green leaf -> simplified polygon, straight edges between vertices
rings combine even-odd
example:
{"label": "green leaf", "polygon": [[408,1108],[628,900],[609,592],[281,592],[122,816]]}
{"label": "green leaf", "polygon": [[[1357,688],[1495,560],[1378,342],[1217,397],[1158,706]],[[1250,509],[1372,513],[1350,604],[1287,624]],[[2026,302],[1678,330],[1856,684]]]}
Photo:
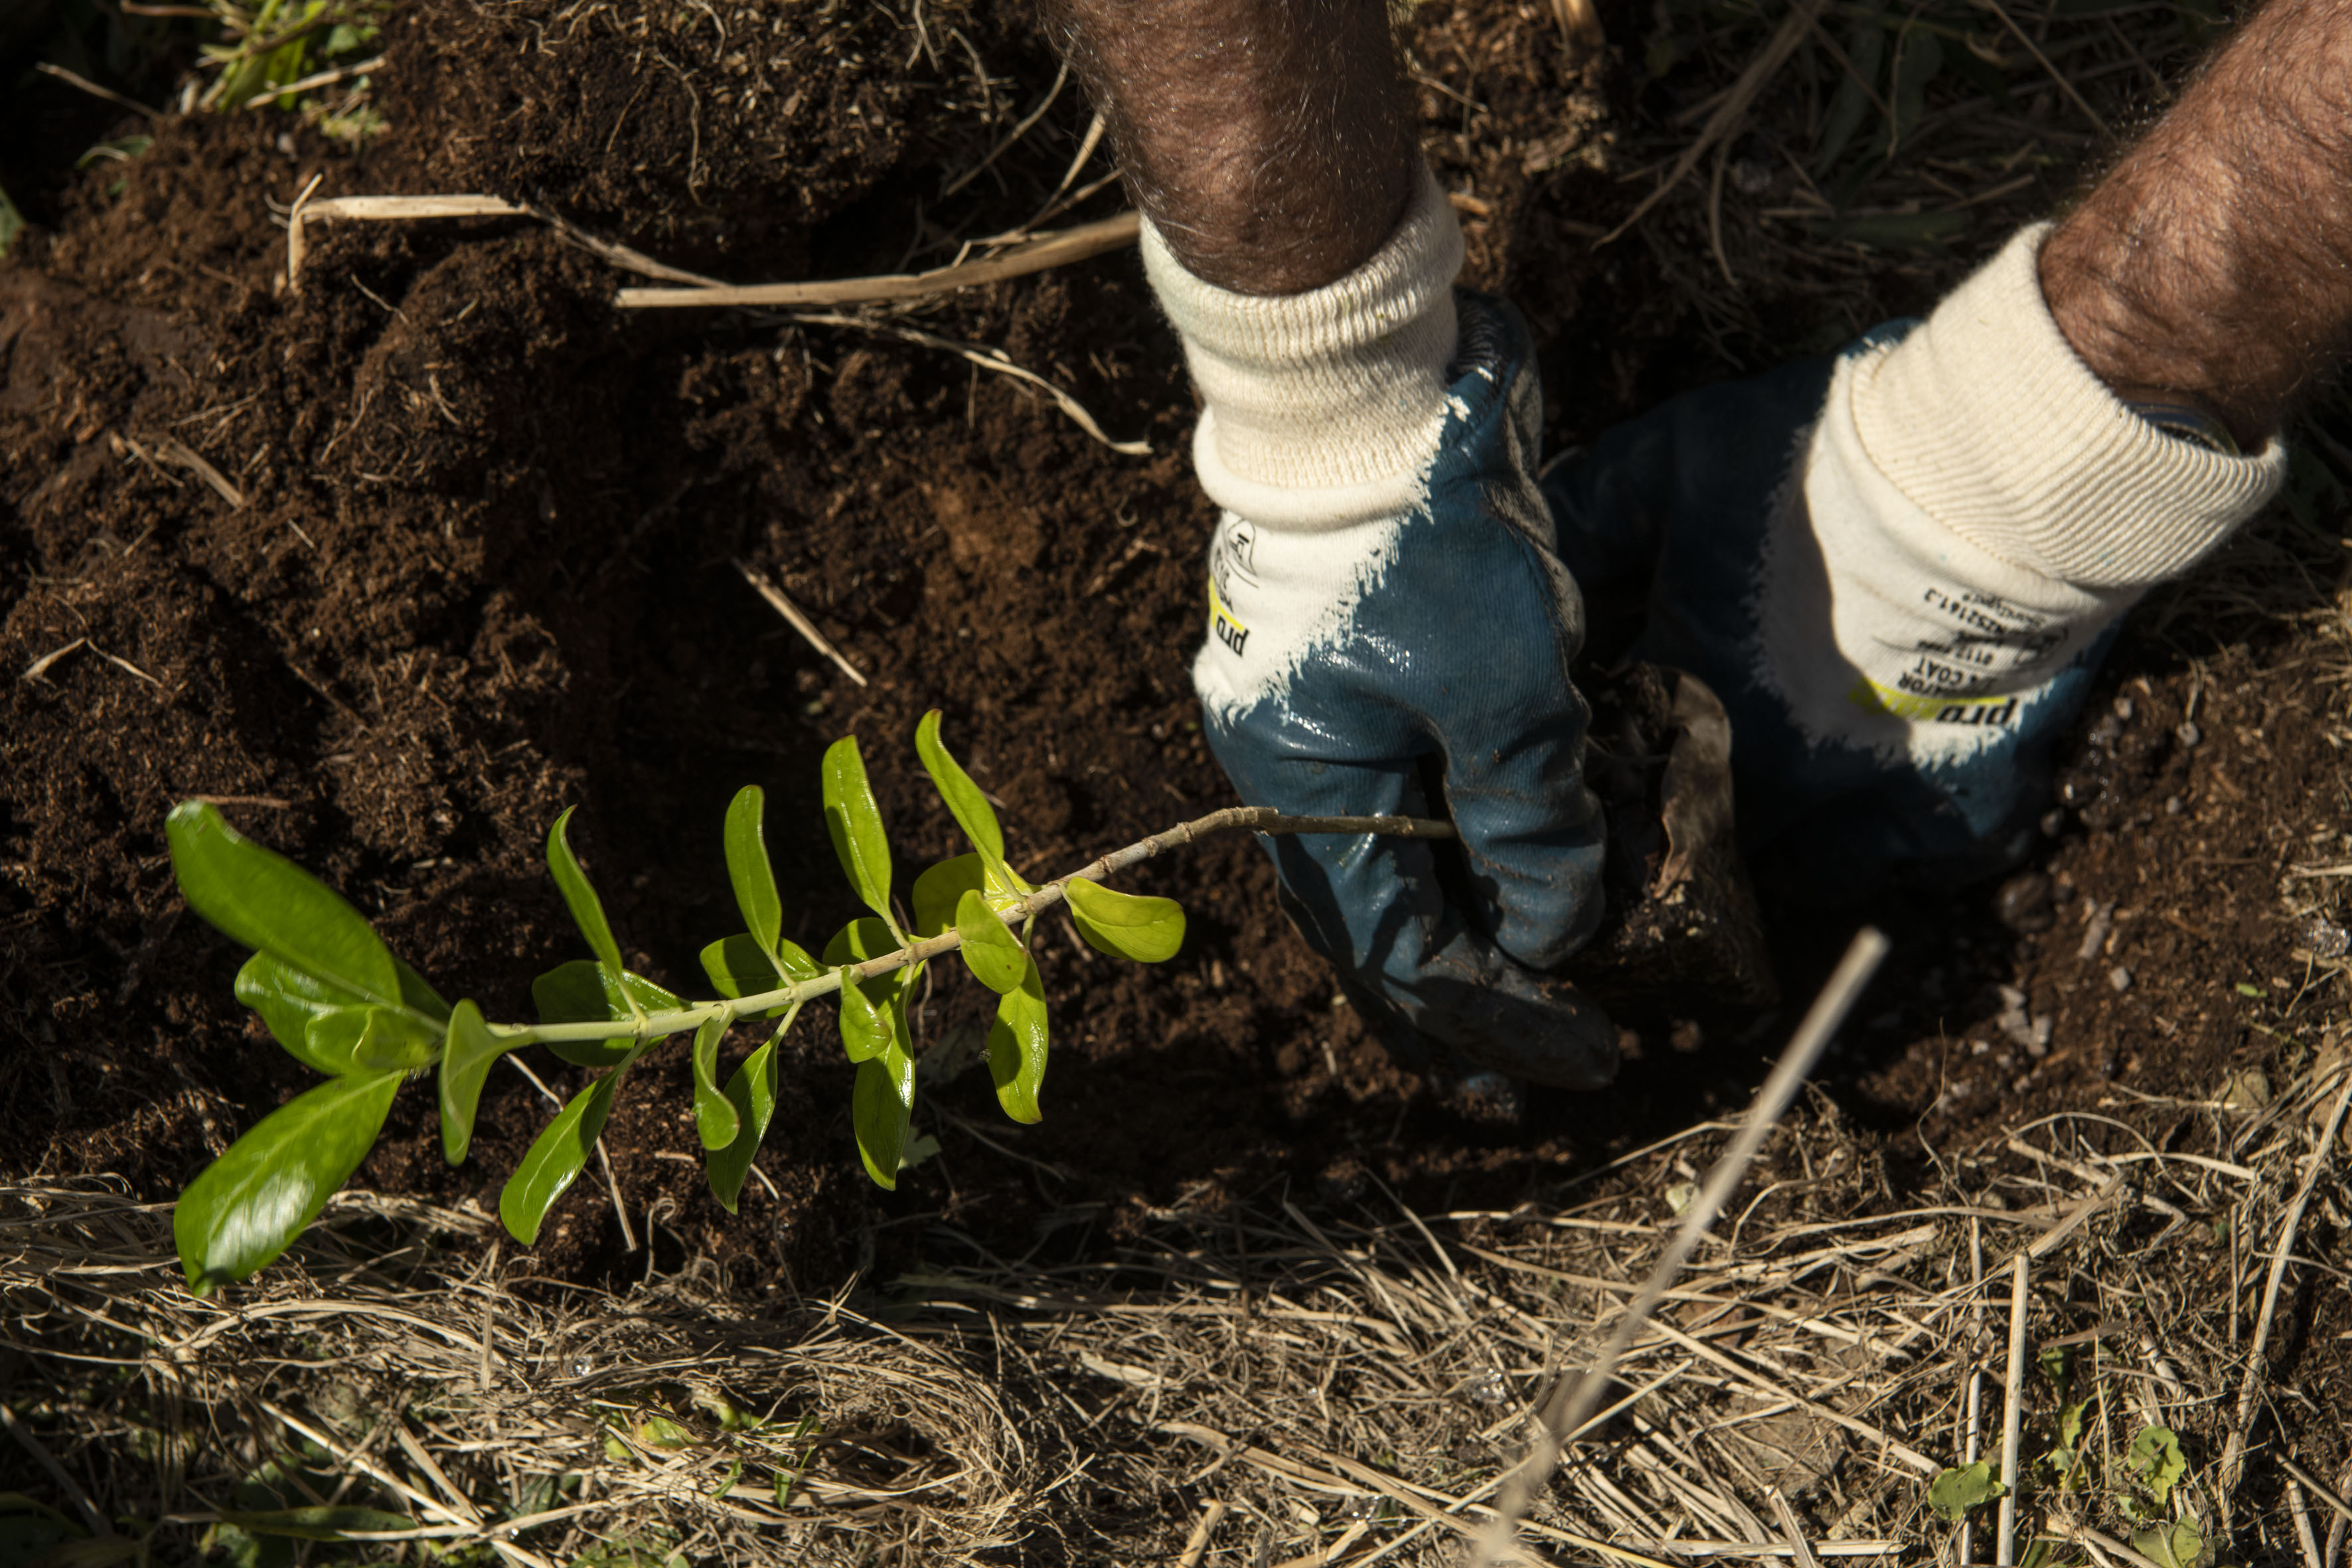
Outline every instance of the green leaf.
{"label": "green leaf", "polygon": [[2136,1532],[2129,1538],[2132,1548],[2160,1568],[2207,1568],[2212,1558],[2198,1524],[2185,1520],[2176,1522],[2158,1524]]}
{"label": "green leaf", "polygon": [[987,1042],[991,1072],[1001,1105],[1012,1121],[1033,1124],[1042,1119],[1039,1098],[1048,1056],[1048,1018],[1041,975],[1033,958],[1027,962],[1020,986],[1002,995]]}
{"label": "green leaf", "polygon": [[410,1071],[432,1065],[439,1058],[444,1031],[407,1014],[374,1006],[327,1010],[315,1015],[307,1025],[306,1036],[310,1059],[344,1061],[350,1064],[336,1071]]}
{"label": "green leaf", "polygon": [[219,1284],[244,1279],[280,1255],[349,1177],[376,1140],[404,1075],[388,1072],[341,1076],[320,1085],[274,1111],[238,1140],[184,1190],[175,1206],[173,1229],[190,1287],[199,1296],[209,1295]]}
{"label": "green leaf", "polygon": [[859,1063],[853,1092],[853,1126],[862,1160],[871,1179],[881,1187],[894,1191],[907,1142],[914,1095],[913,1059],[902,1049],[894,1049]]}
{"label": "green leaf", "polygon": [[593,1149],[610,1110],[612,1100],[625,1069],[616,1068],[574,1097],[539,1136],[506,1184],[499,1200],[499,1215],[509,1234],[526,1245],[534,1244],[548,1209],[577,1178]]}
{"label": "green leaf", "polygon": [[[788,941],[779,941],[772,948],[763,949],[753,934],[746,932],[724,938],[707,946],[699,956],[708,977],[723,996],[735,998],[782,989],[788,985],[816,977],[823,971],[801,948]],[[767,1011],[771,1017],[784,1010],[782,1005]]]}
{"label": "green leaf", "polygon": [[[293,1056],[323,1074],[337,1075],[365,1068],[344,1049],[314,1048],[310,1031],[314,1021],[337,1010],[365,1010],[371,1004],[360,994],[293,967],[267,952],[256,952],[240,969],[235,982],[235,994],[260,1016],[275,1038]],[[449,1016],[449,1007],[415,971],[394,958],[404,1006],[399,1015],[437,1037]]]}
{"label": "green leaf", "polygon": [[[850,922],[828,942],[822,959],[825,968],[837,968],[888,955],[901,949],[897,936],[880,921],[867,916]],[[923,967],[915,963],[859,983],[868,997],[878,1005],[899,997]]]}
{"label": "green leaf", "polygon": [[1155,897],[1140,897],[1117,892],[1083,879],[1074,879],[1065,884],[1066,897],[1077,927],[1089,944],[1108,954],[1143,963],[1159,963],[1173,957],[1181,946],[1185,929],[1185,915],[1175,900]]}
{"label": "green leaf", "polygon": [[887,837],[855,736],[836,741],[824,753],[822,767],[822,795],[828,831],[845,876],[863,902],[886,921],[890,920],[889,897],[892,872]]}
{"label": "green leaf", "polygon": [[[599,962],[575,959],[539,976],[532,984],[533,999],[542,1023],[551,1025],[593,1022],[631,1022],[642,1013],[677,1012],[688,1006],[682,998],[644,977],[623,970],[617,982]],[[548,1047],[565,1061],[587,1068],[614,1067],[633,1054],[638,1042],[630,1037],[592,1041],[547,1041]],[[654,1039],[682,1031],[682,1026],[647,1036]],[[635,998],[637,1010],[629,1007],[627,996]]]}
{"label": "green leaf", "polygon": [[[727,1099],[737,1114],[738,1129],[735,1138],[724,1149],[709,1152],[707,1161],[708,1180],[715,1197],[730,1215],[736,1213],[740,1193],[771,1120],[778,1094],[781,1063],[776,1054],[776,1040],[772,1039],[754,1052],[738,1069],[725,1089]],[[778,1034],[792,1022],[789,1014]]]}
{"label": "green leaf", "polygon": [[728,1021],[722,1016],[710,1019],[697,1030],[692,1054],[695,1088],[695,1109],[698,1134],[706,1151],[718,1151],[730,1145],[740,1129],[736,1110],[719,1088],[716,1079],[717,1050]]}
{"label": "green leaf", "polygon": [[917,746],[920,762],[960,826],[980,854],[988,860],[1002,864],[1005,858],[1003,837],[991,804],[957,760],[946,750],[939,736],[942,712],[933,709],[918,723]]}
{"label": "green leaf", "polygon": [[1993,1466],[1987,1460],[1943,1470],[1933,1480],[1928,1492],[1928,1505],[1951,1523],[1959,1523],[1969,1510],[2006,1495],[2006,1489],[1993,1473]]}
{"label": "green leaf", "polygon": [[730,804],[725,818],[724,845],[730,882],[752,940],[766,952],[774,953],[780,939],[782,910],[763,835],[763,792],[754,784],[740,790]]}
{"label": "green leaf", "polygon": [[568,843],[568,823],[577,808],[569,806],[551,826],[547,839],[547,856],[551,872],[571,914],[599,961],[616,974],[624,972],[619,951],[598,897]]}
{"label": "green leaf", "polygon": [[1002,994],[1018,989],[1029,966],[1026,951],[977,889],[967,889],[961,896],[957,914],[956,928],[961,939],[961,953],[969,968],[983,985]]}
{"label": "green leaf", "polygon": [[438,1077],[438,1101],[446,1161],[453,1165],[462,1163],[467,1152],[481,1092],[490,1068],[503,1052],[530,1042],[530,1037],[519,1035],[499,1038],[490,1033],[476,1003],[462,1000],[451,1016]]}
{"label": "green leaf", "polygon": [[987,880],[980,855],[972,853],[959,856],[927,868],[917,879],[911,892],[916,932],[920,937],[937,936],[955,924],[961,896],[968,891],[984,891]]}
{"label": "green leaf", "polygon": [[219,1513],[220,1521],[254,1533],[323,1542],[344,1541],[352,1533],[403,1531],[417,1529],[415,1521],[405,1516],[378,1510],[351,1506],[317,1506],[260,1511],[225,1510]]}
{"label": "green leaf", "polygon": [[2126,1462],[2137,1483],[2160,1508],[2168,1502],[2170,1491],[2186,1475],[2189,1469],[2176,1434],[2168,1428],[2151,1426],[2137,1433],[2126,1450]]}
{"label": "green leaf", "polygon": [[208,803],[184,802],[172,809],[165,825],[174,872],[190,907],[234,941],[278,959],[289,968],[330,982],[367,1004],[399,1007],[404,1000],[395,959],[365,920],[345,900],[290,862],[235,832]]}
{"label": "green leaf", "polygon": [[891,1008],[886,1002],[878,1005],[862,985],[845,973],[840,997],[840,1032],[848,1059],[860,1063],[886,1055],[896,1044]]}

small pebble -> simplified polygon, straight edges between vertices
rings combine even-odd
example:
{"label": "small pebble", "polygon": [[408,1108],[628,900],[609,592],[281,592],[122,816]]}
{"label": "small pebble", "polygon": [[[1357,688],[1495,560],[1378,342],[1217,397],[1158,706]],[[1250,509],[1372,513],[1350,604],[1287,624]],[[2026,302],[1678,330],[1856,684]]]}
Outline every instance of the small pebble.
{"label": "small pebble", "polygon": [[2193,747],[2200,743],[2202,732],[2193,721],[2185,720],[2175,729],[2176,739],[2183,747]]}
{"label": "small pebble", "polygon": [[2344,957],[2352,949],[2352,935],[2323,913],[2314,912],[2304,919],[2296,931],[2297,942],[2318,958],[2329,960]]}
{"label": "small pebble", "polygon": [[2111,989],[2119,994],[2128,991],[2134,978],[2127,968],[2118,965],[2109,971],[2106,977]]}
{"label": "small pebble", "polygon": [[2167,798],[2164,808],[2167,816],[2177,816],[2182,814],[2185,805],[2179,795],[2173,795]]}
{"label": "small pebble", "polygon": [[2065,814],[2063,807],[2054,807],[2042,816],[2039,828],[2046,837],[2055,838],[2061,836],[2065,826]]}
{"label": "small pebble", "polygon": [[2112,712],[2116,719],[2125,722],[2130,721],[2135,712],[2135,705],[2132,698],[2127,695],[2118,695],[2112,703]]}
{"label": "small pebble", "polygon": [[1989,1054],[1992,1048],[1989,1041],[1978,1040],[1971,1042],[1971,1055],[1980,1057]]}

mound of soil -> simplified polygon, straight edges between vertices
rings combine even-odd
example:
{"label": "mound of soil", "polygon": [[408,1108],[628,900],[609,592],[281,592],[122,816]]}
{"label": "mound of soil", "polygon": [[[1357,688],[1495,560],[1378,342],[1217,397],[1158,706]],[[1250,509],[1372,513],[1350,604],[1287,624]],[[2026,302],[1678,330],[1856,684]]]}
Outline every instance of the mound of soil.
{"label": "mound of soil", "polygon": [[[1188,677],[1210,510],[1189,479],[1190,389],[1130,253],[927,302],[910,319],[933,336],[992,346],[1073,392],[1139,458],[1107,450],[1032,388],[885,330],[734,314],[616,310],[613,268],[528,220],[316,225],[299,289],[286,284],[283,214],[299,195],[483,191],[533,203],[668,261],[748,282],[929,267],[1040,208],[1085,134],[1075,90],[1002,149],[1055,72],[1013,8],[705,5],[628,19],[607,8],[432,0],[392,21],[377,94],[390,129],[356,153],[273,113],[163,118],[144,155],[54,186],[56,221],[0,269],[0,1169],[53,1177],[113,1172],[139,1194],[166,1196],[309,1078],[230,997],[238,952],[181,910],[161,838],[167,806],[194,795],[343,890],[445,994],[521,1019],[530,976],[580,952],[540,858],[546,826],[564,806],[634,968],[699,993],[698,948],[737,928],[718,831],[737,786],[763,784],[791,936],[813,949],[853,912],[815,807],[817,756],[842,733],[862,737],[907,877],[960,846],[911,755],[915,721],[935,706],[1033,873],[1050,874],[1233,799],[1202,744]],[[549,1224],[538,1267],[579,1278],[713,1252],[745,1276],[828,1289],[896,1219],[933,1218],[1014,1241],[1281,1181],[1346,1194],[1373,1173],[1424,1203],[1527,1200],[1647,1140],[1744,1104],[1785,1016],[1645,1026],[1619,1089],[1588,1100],[1538,1093],[1515,1127],[1461,1121],[1386,1059],[1278,913],[1264,857],[1236,837],[1150,868],[1134,885],[1181,898],[1193,922],[1184,952],[1151,971],[1112,963],[1056,921],[1043,946],[1058,1043],[1042,1127],[1010,1127],[979,1073],[929,1086],[922,1123],[942,1150],[885,1195],[859,1172],[846,1124],[850,1071],[824,1017],[792,1035],[784,1102],[738,1220],[705,1192],[685,1063],[674,1055],[631,1076],[606,1136],[615,1204],[583,1181]],[[2294,1072],[2315,1044],[2339,941],[2279,902],[2280,876],[2349,848],[2335,641],[2280,621],[2276,573],[2260,618],[2190,592],[2118,653],[2040,865],[1999,892],[1885,910],[1899,948],[1823,1082],[1902,1171],[1931,1146],[2123,1096],[2210,1100],[2236,1066]],[[1468,223],[1475,280],[1520,299],[1546,341],[1555,439],[1576,439],[1678,387],[1765,362],[1844,310],[1916,309],[1965,258],[1891,268],[1825,317],[1818,299],[1735,343],[1689,291],[1707,244],[1694,208],[1664,211],[1620,249],[1589,243],[1634,202],[1610,151],[1634,102],[1616,56],[1574,66],[1539,9],[1431,0],[1411,24],[1433,158],[1486,208]],[[549,1112],[531,1082],[498,1073],[465,1166],[442,1163],[427,1093],[406,1092],[362,1182],[484,1209]],[[1776,920],[1783,989],[1801,1002],[1843,945],[1851,920]],[[739,560],[778,581],[867,678],[853,683],[747,586]],[[977,988],[941,965],[921,1007],[934,1041],[983,1016]],[[1475,84],[1488,131],[1472,141],[1448,92]],[[530,1067],[560,1095],[581,1075],[534,1052]],[[2291,540],[2257,542],[2261,566],[2314,557]]]}

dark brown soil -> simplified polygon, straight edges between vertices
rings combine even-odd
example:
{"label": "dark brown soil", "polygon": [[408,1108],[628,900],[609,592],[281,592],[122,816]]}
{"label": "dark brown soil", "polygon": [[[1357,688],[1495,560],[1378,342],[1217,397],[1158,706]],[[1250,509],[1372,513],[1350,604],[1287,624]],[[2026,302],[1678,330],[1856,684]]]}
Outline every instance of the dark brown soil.
{"label": "dark brown soil", "polygon": [[[180,910],[161,837],[170,803],[197,794],[347,893],[445,993],[521,1018],[531,975],[580,950],[539,858],[546,825],[564,805],[635,967],[698,992],[699,946],[738,928],[718,847],[721,811],[739,784],[763,784],[791,934],[814,949],[853,910],[815,813],[816,757],[839,734],[862,737],[908,876],[957,846],[911,755],[914,723],[935,706],[1034,872],[1061,868],[1232,799],[1201,742],[1186,668],[1198,635],[1197,560],[1211,520],[1183,457],[1192,407],[1178,353],[1128,254],[932,303],[924,330],[994,347],[1076,392],[1113,436],[1150,441],[1146,459],[1109,453],[1026,388],[929,348],[837,327],[611,308],[617,274],[532,223],[320,226],[299,292],[284,288],[282,211],[315,174],[322,195],[485,191],[537,203],[670,261],[750,281],[927,266],[1036,210],[1087,124],[1075,90],[958,197],[937,195],[1034,105],[1053,68],[1013,8],[929,7],[928,43],[868,7],[684,8],[665,23],[529,1],[490,9],[436,0],[393,22],[378,93],[391,129],[356,156],[270,114],[163,120],[144,156],[49,188],[57,221],[0,269],[0,1168],[15,1175],[110,1173],[163,1196],[307,1079],[229,996],[239,952]],[[1538,1094],[1517,1127],[1460,1121],[1386,1060],[1277,912],[1263,857],[1234,838],[1144,874],[1192,911],[1186,951],[1150,972],[1095,957],[1058,925],[1044,945],[1059,1042],[1042,1127],[1006,1124],[980,1074],[933,1089],[922,1122],[944,1149],[886,1195],[865,1182],[847,1134],[848,1074],[828,1020],[795,1031],[782,1111],[737,1221],[705,1192],[682,1061],[632,1076],[606,1140],[637,1237],[825,1290],[900,1221],[932,1217],[1024,1245],[1043,1227],[1281,1183],[1345,1194],[1370,1173],[1424,1200],[1522,1201],[1647,1140],[1742,1104],[1791,1016],[1644,1031],[1620,1089],[1588,1100]],[[2263,615],[2218,594],[2175,595],[2118,654],[2036,884],[1885,910],[1899,947],[1823,1080],[1895,1170],[2035,1116],[2154,1096],[2210,1100],[2233,1066],[2293,1075],[2326,1022],[2279,878],[2348,848],[2337,642],[2278,617],[2329,595],[2276,565],[2329,558],[2291,531],[2262,543]],[[1571,70],[1540,11],[1432,0],[1412,33],[1433,157],[1490,208],[1469,224],[1475,277],[1521,300],[1547,342],[1556,438],[1575,439],[1674,389],[1763,363],[1850,316],[1916,307],[1967,258],[1887,267],[1838,300],[1757,282],[1730,314],[1702,305],[1703,208],[1674,205],[1613,250],[1589,242],[1635,199],[1608,146],[1638,110],[1618,58]],[[442,1163],[427,1093],[409,1090],[363,1181],[485,1209],[547,1112],[532,1088],[499,1072],[465,1167]],[[566,1198],[539,1249],[551,1274],[637,1268],[593,1176]],[[872,679],[855,687],[776,618],[733,568],[739,556],[771,573]],[[1778,921],[1784,988],[1807,996],[1852,921]],[[923,1009],[932,1039],[980,1015],[974,986],[943,967]],[[2041,1055],[2000,1029],[2005,984],[2052,1027]],[[1477,87],[1478,134],[1427,84]],[[180,443],[241,492],[234,506],[173,457]],[[580,1074],[535,1056],[559,1093]]]}

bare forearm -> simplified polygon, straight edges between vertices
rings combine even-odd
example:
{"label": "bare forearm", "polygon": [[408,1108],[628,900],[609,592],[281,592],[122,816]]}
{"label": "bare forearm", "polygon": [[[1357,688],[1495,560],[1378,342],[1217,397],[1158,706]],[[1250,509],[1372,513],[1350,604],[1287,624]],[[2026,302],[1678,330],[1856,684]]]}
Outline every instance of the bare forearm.
{"label": "bare forearm", "polygon": [[1297,292],[1333,281],[1370,256],[1393,229],[1411,193],[1417,152],[1404,109],[1383,0],[1042,0],[1045,19],[1107,119],[1133,195],[1190,272],[1220,287],[1259,295]]}
{"label": "bare forearm", "polygon": [[2172,110],[2044,244],[2040,263],[2042,289],[2060,328],[2093,371],[2126,395],[2182,394],[2210,409],[2249,447],[2273,431],[2300,395],[2332,370],[2352,341],[2352,11],[2332,0],[2272,0],[2246,24]]}

